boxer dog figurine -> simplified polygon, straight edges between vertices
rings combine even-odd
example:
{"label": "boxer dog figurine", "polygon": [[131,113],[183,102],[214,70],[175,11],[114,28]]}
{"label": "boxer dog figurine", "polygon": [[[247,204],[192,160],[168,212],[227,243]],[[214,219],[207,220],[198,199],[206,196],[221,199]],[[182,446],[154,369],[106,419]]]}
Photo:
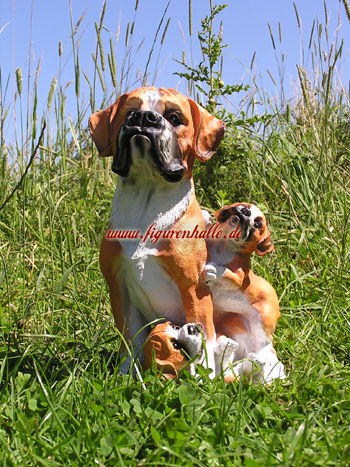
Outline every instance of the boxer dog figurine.
{"label": "boxer dog figurine", "polygon": [[[100,267],[108,285],[112,309],[116,325],[126,342],[132,341],[133,347],[140,347],[145,342],[148,332],[144,325],[158,318],[165,318],[176,324],[195,323],[201,325],[207,340],[208,354],[208,366],[214,368],[213,348],[215,344],[215,331],[213,323],[213,308],[211,295],[205,281],[203,270],[208,255],[204,238],[164,238],[166,231],[173,230],[180,232],[193,229],[204,230],[204,220],[195,195],[192,171],[195,158],[205,163],[218,147],[224,135],[225,124],[211,115],[203,108],[190,99],[171,89],[150,87],[138,89],[123,95],[109,108],[92,115],[89,120],[90,131],[101,157],[113,156],[112,170],[119,175],[113,201],[111,218],[100,247]],[[116,239],[107,238],[112,230]],[[126,361],[122,371],[130,364]],[[162,239],[157,235],[163,232]]]}
{"label": "boxer dog figurine", "polygon": [[[211,262],[205,266],[205,273],[213,295],[214,311],[214,322],[217,338],[215,348],[216,374],[220,374],[220,367],[224,369],[226,383],[244,374],[253,373],[254,378],[263,382],[285,377],[283,365],[279,362],[272,344],[272,336],[280,315],[278,298],[272,286],[264,279],[254,274],[250,268],[250,256],[254,251],[261,256],[273,251],[273,247],[264,214],[255,206],[247,203],[237,203],[230,206],[226,206],[214,214],[218,223],[222,224],[222,234],[220,238],[208,238],[207,244]],[[175,371],[171,372],[165,371],[166,376],[175,375],[188,364],[188,358],[183,350],[188,344],[175,337],[171,331],[171,322],[164,325],[158,325],[151,333],[146,349],[148,357],[153,346],[155,350],[157,367],[171,369],[170,361],[174,362],[173,354],[177,353]],[[210,214],[203,210],[207,229],[211,222]],[[197,346],[196,349],[199,356],[195,363],[200,362],[203,357],[201,348]],[[164,342],[169,342],[166,352]],[[157,336],[157,344],[154,343],[154,336]],[[187,352],[192,359],[193,353]],[[146,360],[149,368],[149,356]]]}

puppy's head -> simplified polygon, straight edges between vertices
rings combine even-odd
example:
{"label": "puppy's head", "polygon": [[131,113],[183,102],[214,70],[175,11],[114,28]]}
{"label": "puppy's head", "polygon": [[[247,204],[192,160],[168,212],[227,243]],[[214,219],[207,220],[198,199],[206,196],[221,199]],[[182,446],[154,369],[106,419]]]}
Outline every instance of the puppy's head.
{"label": "puppy's head", "polygon": [[169,322],[165,322],[157,325],[151,332],[148,337],[143,349],[144,354],[143,369],[146,370],[152,367],[152,355],[154,349],[156,360],[157,368],[162,370],[165,377],[169,379],[173,379],[177,377],[179,372],[187,365],[189,361],[197,355],[201,355],[202,351],[202,343],[201,326],[193,324],[187,324],[181,327],[174,325]]}
{"label": "puppy's head", "polygon": [[230,234],[236,232],[235,238],[231,238],[231,244],[236,250],[244,253],[251,254],[254,250],[260,257],[274,250],[274,247],[271,241],[269,229],[268,230],[265,216],[257,206],[247,203],[236,203],[232,205],[225,206],[220,210],[214,213],[217,222],[224,225],[222,226],[223,234],[230,238]]}
{"label": "puppy's head", "polygon": [[190,99],[174,90],[170,89],[150,87],[151,88],[140,88],[119,97],[117,101],[107,109],[92,115],[89,120],[89,127],[94,141],[102,157],[113,156],[112,171],[126,178],[131,171],[135,174],[144,174],[148,177],[161,177],[169,182],[177,182],[186,176],[190,176],[195,158],[204,161],[208,160],[219,146],[225,131],[225,123],[209,114],[206,110]]}

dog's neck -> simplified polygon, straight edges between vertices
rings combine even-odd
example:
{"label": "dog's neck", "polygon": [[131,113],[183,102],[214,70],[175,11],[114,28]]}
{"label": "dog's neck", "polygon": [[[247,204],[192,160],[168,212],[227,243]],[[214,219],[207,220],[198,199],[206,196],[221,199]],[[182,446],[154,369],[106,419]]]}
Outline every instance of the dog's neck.
{"label": "dog's neck", "polygon": [[157,224],[157,230],[164,230],[172,227],[181,216],[185,213],[195,196],[193,183],[192,179],[185,178],[178,183],[173,184],[165,181],[162,183],[154,184],[154,182],[145,180],[142,184],[134,183],[127,178],[119,177],[117,187],[114,195],[112,211],[110,222],[112,229],[121,230],[137,230],[141,233],[146,232],[149,227],[155,223]]}
{"label": "dog's neck", "polygon": [[229,239],[219,238],[221,239],[208,239],[207,244],[208,250],[210,257],[210,261],[220,266],[227,267],[233,267],[236,263],[242,265],[244,262],[249,268],[250,262],[250,255],[247,255],[240,252],[240,245],[233,240]]}

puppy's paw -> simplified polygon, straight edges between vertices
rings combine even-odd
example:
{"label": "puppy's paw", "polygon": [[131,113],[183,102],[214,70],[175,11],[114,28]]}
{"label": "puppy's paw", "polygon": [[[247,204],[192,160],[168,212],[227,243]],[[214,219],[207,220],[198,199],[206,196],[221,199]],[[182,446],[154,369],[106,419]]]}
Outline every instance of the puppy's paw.
{"label": "puppy's paw", "polygon": [[254,364],[258,370],[263,371],[265,364],[265,362],[260,359],[258,355],[252,352],[253,353],[249,353],[247,357],[250,361],[254,363]]}
{"label": "puppy's paw", "polygon": [[226,355],[230,355],[230,356],[238,349],[239,345],[237,342],[232,339],[225,336],[221,336],[217,339],[215,349],[215,356],[219,357],[223,357],[224,353]]}
{"label": "puppy's paw", "polygon": [[232,339],[225,336],[220,336],[217,340],[215,345],[214,352],[215,361],[216,369],[216,374],[220,374],[222,368],[223,370],[227,369],[234,360],[234,352],[238,349],[239,345],[237,342]]}
{"label": "puppy's paw", "polygon": [[258,352],[257,357],[260,362],[263,362],[263,378],[265,383],[271,383],[275,379],[284,379],[287,377],[284,370],[284,365],[279,361],[275,350],[273,347],[272,342]]}
{"label": "puppy's paw", "polygon": [[205,265],[204,269],[204,273],[206,282],[209,286],[213,284],[217,279],[217,268],[211,263],[209,263]]}

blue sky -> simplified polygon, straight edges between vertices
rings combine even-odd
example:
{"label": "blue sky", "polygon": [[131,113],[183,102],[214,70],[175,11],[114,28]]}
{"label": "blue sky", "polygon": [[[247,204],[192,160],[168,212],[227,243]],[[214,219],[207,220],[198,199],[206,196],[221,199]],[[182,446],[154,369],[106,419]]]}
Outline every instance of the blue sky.
{"label": "blue sky", "polygon": [[[267,71],[271,73],[278,84],[279,78],[277,60],[284,54],[286,58],[284,85],[288,96],[293,95],[293,81],[297,76],[296,64],[302,64],[300,33],[292,0],[251,0],[239,1],[227,0],[228,6],[219,16],[214,29],[218,33],[219,19],[223,21],[223,42],[229,45],[224,52],[224,80],[226,84],[250,83],[249,70],[254,51],[256,55],[254,68],[259,85],[265,88],[271,96],[276,95],[276,89]],[[6,102],[13,100],[14,90],[14,71],[18,66],[23,70],[24,90],[28,82],[30,40],[32,45],[30,73],[34,72],[41,57],[42,63],[38,82],[39,96],[39,112],[43,108],[52,78],[59,75],[58,42],[62,41],[64,51],[63,64],[68,59],[61,77],[62,86],[74,79],[74,68],[71,54],[72,46],[69,39],[71,32],[69,0],[54,1],[50,0],[0,0],[1,9],[0,28],[0,62],[3,84],[11,76]],[[173,73],[182,69],[173,59],[182,59],[182,51],[191,51],[191,40],[189,35],[188,0],[172,0],[160,33],[161,37],[166,21],[170,17],[170,23],[159,58],[158,67],[162,69],[155,82],[156,86],[173,87],[179,86],[180,91],[185,92],[185,84]],[[135,52],[144,38],[144,42],[134,61],[133,77],[138,69],[144,70],[158,25],[167,4],[167,0],[140,0],[135,19],[133,46]],[[94,22],[98,21],[102,7],[102,0],[71,0],[74,26],[86,9],[78,34],[82,34],[79,51],[80,65],[87,75],[92,68],[91,52],[95,50],[96,40]],[[103,31],[102,37],[106,54],[109,49],[109,37],[115,41],[120,16],[121,26],[116,59],[119,67],[125,51],[125,35],[128,22],[133,23],[136,0],[108,0],[104,24],[110,32]],[[327,7],[329,17],[328,32],[330,45],[335,39],[339,10],[342,25],[338,32],[338,38],[344,38],[345,46],[343,56],[343,81],[348,82],[347,50],[350,43],[350,25],[346,17],[343,4],[336,0],[328,0]],[[295,0],[301,21],[304,49],[308,51],[310,35],[314,19],[318,14],[319,21],[325,28],[325,9],[323,0]],[[192,47],[194,64],[202,59],[198,45],[197,32],[200,28],[200,21],[209,11],[209,0],[192,0]],[[73,83],[67,91],[67,111],[74,117],[76,106]],[[150,67],[152,81],[159,48],[158,39]],[[304,66],[311,71],[311,55],[305,54]],[[268,22],[274,35],[276,51],[272,46]],[[88,89],[81,75],[81,88],[87,94]],[[279,42],[279,22],[281,26],[282,43]],[[182,26],[186,42],[182,38],[179,22]],[[11,124],[6,137],[11,138]],[[30,38],[31,14],[32,18],[32,34]],[[232,108],[239,104],[232,101]]]}

